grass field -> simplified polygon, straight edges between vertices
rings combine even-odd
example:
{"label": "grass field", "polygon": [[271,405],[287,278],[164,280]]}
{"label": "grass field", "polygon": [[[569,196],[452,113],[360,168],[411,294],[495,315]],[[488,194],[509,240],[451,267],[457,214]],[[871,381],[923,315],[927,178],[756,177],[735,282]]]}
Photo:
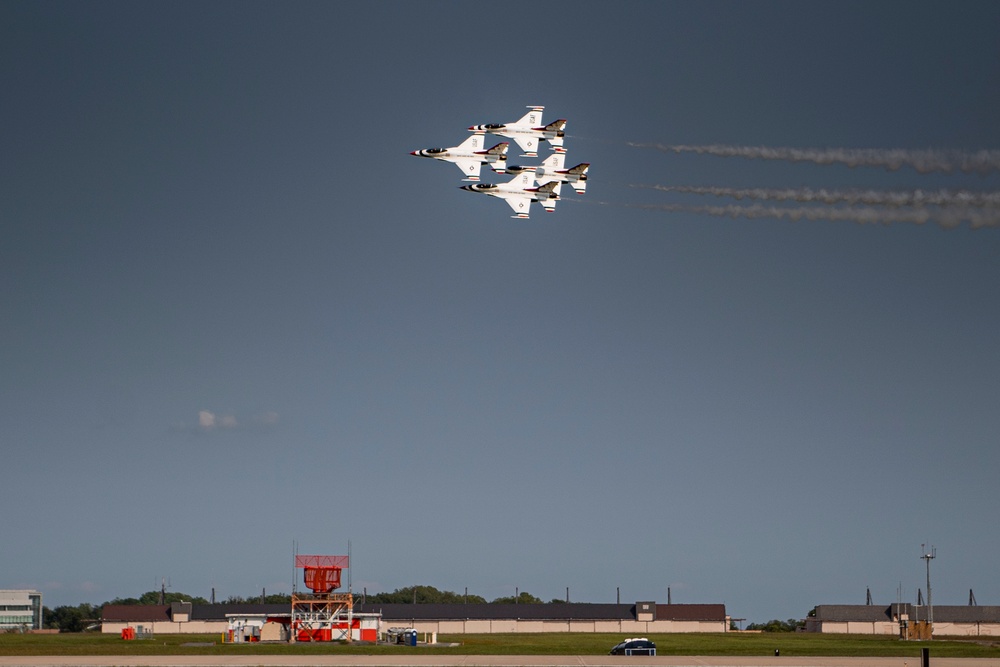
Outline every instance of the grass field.
{"label": "grass field", "polygon": [[[34,635],[0,634],[0,655],[229,655],[233,654],[276,655],[352,654],[389,655],[407,652],[478,655],[602,655],[624,637],[610,634],[555,633],[547,634],[440,635],[439,643],[454,643],[458,646],[408,646],[357,644],[222,644],[220,635],[158,635],[154,639],[125,641],[114,635],[88,634]],[[768,656],[780,649],[781,656],[805,656],[920,657],[922,647],[929,647],[932,657],[983,657],[1000,659],[1000,638],[938,640],[923,642],[908,642],[889,637],[792,633],[747,634],[731,633],[713,634],[693,633],[650,635],[661,655],[723,655]]]}

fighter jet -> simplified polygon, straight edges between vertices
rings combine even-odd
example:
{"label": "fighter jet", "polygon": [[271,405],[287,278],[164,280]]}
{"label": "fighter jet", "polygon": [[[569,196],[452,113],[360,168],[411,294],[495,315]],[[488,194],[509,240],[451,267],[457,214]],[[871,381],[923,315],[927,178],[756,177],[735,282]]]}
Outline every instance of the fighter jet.
{"label": "fighter jet", "polygon": [[533,178],[531,173],[526,171],[507,183],[499,184],[482,183],[459,187],[464,190],[488,195],[504,199],[516,213],[512,218],[529,218],[529,211],[531,202],[539,202],[547,212],[554,211],[556,203],[559,198],[560,182],[552,181],[538,187],[533,187]]}
{"label": "fighter jet", "polygon": [[411,151],[411,155],[436,159],[454,163],[465,175],[467,181],[480,181],[479,176],[482,164],[489,164],[495,172],[505,174],[508,142],[501,142],[489,149],[483,150],[485,134],[481,132],[472,135],[457,147],[445,148],[434,148]]}
{"label": "fighter jet", "polygon": [[526,166],[509,165],[506,173],[518,175],[527,172],[533,172],[536,183],[541,183],[551,181],[570,184],[578,194],[585,194],[587,182],[587,173],[590,163],[582,163],[569,169],[563,169],[566,153],[553,153],[539,166]]}
{"label": "fighter jet", "polygon": [[517,121],[513,123],[501,124],[485,124],[470,126],[469,130],[475,132],[486,132],[514,140],[525,152],[523,157],[536,157],[539,141],[548,141],[555,152],[563,152],[564,130],[566,123],[566,119],[559,119],[545,126],[541,125],[543,106],[529,106],[530,111]]}

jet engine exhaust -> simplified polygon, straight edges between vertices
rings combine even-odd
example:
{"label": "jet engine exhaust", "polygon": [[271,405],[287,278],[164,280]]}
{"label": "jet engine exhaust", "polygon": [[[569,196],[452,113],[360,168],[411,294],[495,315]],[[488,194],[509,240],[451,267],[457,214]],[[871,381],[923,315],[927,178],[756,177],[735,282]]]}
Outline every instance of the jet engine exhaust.
{"label": "jet engine exhaust", "polygon": [[722,145],[673,145],[658,143],[626,142],[631,147],[654,149],[662,152],[706,154],[721,157],[739,157],[749,159],[774,160],[793,162],[809,162],[820,165],[842,164],[851,167],[880,167],[893,172],[907,165],[920,173],[960,171],[966,173],[988,174],[1000,171],[1000,150],[985,149],[969,152],[950,150],[922,149],[810,148]]}
{"label": "jet engine exhaust", "polygon": [[650,210],[702,214],[720,217],[752,219],[768,218],[795,221],[845,221],[860,224],[877,224],[888,225],[901,222],[921,225],[931,221],[946,229],[952,229],[967,221],[973,229],[987,227],[1000,227],[1000,210],[963,207],[945,207],[941,208],[921,207],[917,208],[835,207],[784,207],[755,204],[748,206],[735,205],[715,206],[696,206],[677,204],[633,204],[629,207]]}

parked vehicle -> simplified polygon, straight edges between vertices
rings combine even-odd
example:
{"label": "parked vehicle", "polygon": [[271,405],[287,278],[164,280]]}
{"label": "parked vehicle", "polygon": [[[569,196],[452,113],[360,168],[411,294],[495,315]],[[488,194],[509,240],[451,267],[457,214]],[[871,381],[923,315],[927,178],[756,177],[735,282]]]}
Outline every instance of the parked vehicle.
{"label": "parked vehicle", "polygon": [[628,638],[613,647],[610,652],[611,655],[656,655],[656,647],[655,643],[644,637],[640,638]]}

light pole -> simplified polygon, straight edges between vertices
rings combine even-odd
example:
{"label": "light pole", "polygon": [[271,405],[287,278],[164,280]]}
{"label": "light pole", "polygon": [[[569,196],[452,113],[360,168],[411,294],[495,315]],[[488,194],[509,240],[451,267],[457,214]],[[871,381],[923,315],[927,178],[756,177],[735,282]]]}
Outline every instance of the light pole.
{"label": "light pole", "polygon": [[923,555],[920,557],[925,560],[926,564],[927,605],[928,609],[927,616],[927,622],[931,627],[933,623],[933,614],[930,579],[930,561],[936,557],[936,548],[932,545],[929,552],[926,549],[926,545],[922,543],[921,548]]}

